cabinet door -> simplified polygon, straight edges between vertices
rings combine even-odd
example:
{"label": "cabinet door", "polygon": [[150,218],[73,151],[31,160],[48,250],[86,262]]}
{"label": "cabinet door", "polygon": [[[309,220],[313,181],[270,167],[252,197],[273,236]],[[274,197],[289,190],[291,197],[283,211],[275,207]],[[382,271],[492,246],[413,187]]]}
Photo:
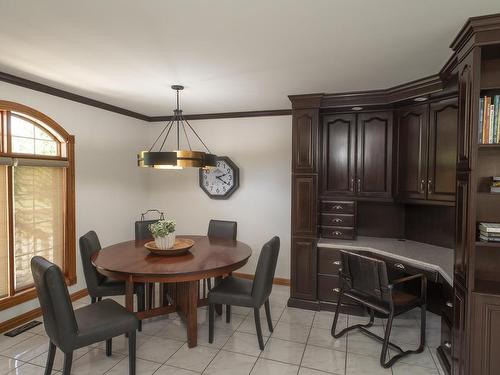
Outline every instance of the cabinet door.
{"label": "cabinet door", "polygon": [[456,189],[457,145],[458,124],[457,126],[458,110],[457,101],[454,99],[430,104],[429,149],[429,162],[427,188],[427,199],[431,200],[448,201],[454,201]]}
{"label": "cabinet door", "polygon": [[292,128],[292,168],[293,172],[302,173],[317,173],[317,149],[319,110],[317,109],[301,109],[293,111]]}
{"label": "cabinet door", "polygon": [[452,331],[451,355],[452,359],[452,375],[467,375],[466,346],[466,292],[460,285],[456,284],[454,286],[454,296],[453,300],[454,312]]}
{"label": "cabinet door", "polygon": [[315,300],[317,295],[317,256],[316,239],[310,238],[292,238],[291,255],[291,297],[302,299]]}
{"label": "cabinet door", "polygon": [[500,374],[500,296],[486,294],[472,293],[473,297],[474,315],[471,320],[472,345],[470,349],[471,353],[471,374],[478,375],[493,375]]}
{"label": "cabinet door", "polygon": [[381,112],[377,113],[364,113],[358,115],[357,128],[357,174],[357,196],[380,198],[391,198],[392,157],[392,147],[393,141],[392,137],[393,119],[392,113],[388,112]]}
{"label": "cabinet door", "polygon": [[425,199],[426,195],[427,172],[428,116],[428,105],[423,105],[401,110],[398,114],[398,159],[397,192],[398,198],[405,200],[410,199]]}
{"label": "cabinet door", "polygon": [[479,90],[480,80],[479,76],[480,66],[480,49],[478,47],[473,49],[465,59],[458,65],[458,76],[459,80],[458,87],[458,103],[459,107],[458,116],[458,131],[457,154],[457,168],[460,170],[469,170],[472,164],[471,157],[471,151],[474,145],[478,142],[477,135],[477,131],[479,99]]}
{"label": "cabinet door", "polygon": [[322,135],[323,139],[322,146],[322,192],[326,195],[340,195],[351,196],[355,194],[355,179],[356,117],[354,114],[345,114],[343,115],[330,115],[323,118],[323,128]]}
{"label": "cabinet door", "polygon": [[305,236],[317,236],[317,175],[292,175],[292,235]]}
{"label": "cabinet door", "polygon": [[455,233],[454,275],[454,279],[463,285],[466,285],[469,254],[469,243],[470,239],[469,230],[469,211],[468,207],[469,197],[469,181],[470,177],[468,172],[459,172],[457,175],[456,210],[455,216],[456,220]]}

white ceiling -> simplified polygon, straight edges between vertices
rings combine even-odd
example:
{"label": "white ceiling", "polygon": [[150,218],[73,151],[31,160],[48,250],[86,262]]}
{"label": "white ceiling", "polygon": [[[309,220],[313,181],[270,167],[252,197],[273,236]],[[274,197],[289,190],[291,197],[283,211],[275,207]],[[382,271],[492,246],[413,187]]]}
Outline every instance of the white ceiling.
{"label": "white ceiling", "polygon": [[0,0],[0,71],[20,76],[148,115],[169,115],[174,105],[174,95],[169,88],[172,83],[186,85],[181,101],[185,114],[291,108],[286,95],[317,92],[337,92],[385,88],[437,73],[451,54],[448,46],[468,17],[500,12],[500,2],[496,0],[214,0],[87,0],[83,1],[53,0]]}

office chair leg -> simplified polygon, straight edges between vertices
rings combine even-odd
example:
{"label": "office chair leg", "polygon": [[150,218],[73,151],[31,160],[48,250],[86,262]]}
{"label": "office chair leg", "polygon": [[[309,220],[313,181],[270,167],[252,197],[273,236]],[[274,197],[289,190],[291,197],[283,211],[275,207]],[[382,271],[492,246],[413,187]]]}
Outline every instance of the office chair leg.
{"label": "office chair leg", "polygon": [[[384,337],[382,350],[380,358],[380,363],[382,367],[387,368],[391,366],[395,362],[390,361],[386,363],[386,358],[389,345],[390,333],[391,333],[394,315],[394,312],[391,312],[388,317]],[[394,360],[397,358],[395,357],[392,359]]]}
{"label": "office chair leg", "polygon": [[231,317],[231,305],[226,305],[226,323],[230,323]]}
{"label": "office chair leg", "polygon": [[421,306],[421,314],[420,335],[420,345],[416,352],[419,353],[423,352],[424,348],[425,348],[426,334],[426,304],[425,304]]}
{"label": "office chair leg", "polygon": [[265,305],[265,309],[267,321],[268,327],[270,332],[272,333],[273,331],[273,324],[271,319],[271,315],[270,306],[269,300],[266,300]]}
{"label": "office chair leg", "polygon": [[51,342],[49,342],[49,347],[46,364],[45,375],[51,375],[53,366],[56,349],[56,345]]}
{"label": "office chair leg", "polygon": [[340,309],[342,296],[342,291],[340,291],[338,298],[337,304],[331,330],[331,334],[334,338],[338,338],[343,335],[343,331],[339,332],[339,334],[335,334],[336,328],[338,322],[338,318],[340,313]]}
{"label": "office chair leg", "polygon": [[107,339],[106,342],[106,356],[108,356],[108,357],[112,355],[112,339]]}
{"label": "office chair leg", "polygon": [[209,343],[213,343],[214,335],[214,320],[215,308],[214,304],[209,304]]}
{"label": "office chair leg", "polygon": [[71,374],[71,370],[73,357],[73,352],[67,352],[69,353],[65,353],[64,357],[63,374],[64,375],[69,375]]}
{"label": "office chair leg", "polygon": [[258,340],[260,350],[264,350],[264,345],[263,341],[261,325],[260,316],[260,312],[259,308],[254,308],[254,316],[256,329]]}
{"label": "office chair leg", "polygon": [[136,371],[136,331],[134,330],[129,333],[128,337],[129,343],[128,341],[129,349],[129,375],[135,375]]}

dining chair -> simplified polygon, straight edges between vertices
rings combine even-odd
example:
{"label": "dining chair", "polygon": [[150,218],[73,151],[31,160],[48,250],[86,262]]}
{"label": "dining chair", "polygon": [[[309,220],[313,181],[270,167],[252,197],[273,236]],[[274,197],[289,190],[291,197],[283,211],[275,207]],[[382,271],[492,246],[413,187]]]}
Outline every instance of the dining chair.
{"label": "dining chair", "polygon": [[[349,331],[357,328],[369,336],[383,343],[380,358],[380,365],[385,368],[391,367],[396,361],[409,354],[422,352],[425,348],[427,285],[426,275],[418,274],[397,279],[389,282],[385,261],[346,251],[341,251],[341,268],[339,272],[340,288],[334,319],[332,326],[331,333],[334,338],[339,338]],[[420,328],[420,344],[416,350],[404,350],[390,341],[390,336],[394,317],[411,310],[420,306],[421,317]],[[370,319],[367,324],[357,324],[347,327],[336,334],[335,332],[343,297],[348,297],[364,306],[369,311]],[[374,311],[388,318],[385,327],[384,337],[380,337],[367,329],[374,324]],[[419,295],[410,294],[406,289],[401,291],[401,287],[413,282],[420,282],[420,288]],[[388,347],[395,349],[399,353],[386,361]]]}
{"label": "dining chair", "polygon": [[[209,223],[207,235],[210,238],[217,238],[230,239],[235,241],[237,237],[237,222],[233,221],[217,220],[211,219]],[[226,322],[229,323],[231,318],[231,309],[228,304],[226,307]],[[212,288],[212,279],[210,278],[206,280],[209,292]],[[218,283],[223,278],[221,277],[215,278],[215,283]],[[219,316],[223,313],[221,308],[218,312]],[[205,289],[204,285],[202,289]]]}
{"label": "dining chair", "polygon": [[254,279],[253,281],[232,276],[225,278],[209,292],[208,296],[209,306],[209,342],[213,344],[214,332],[214,320],[215,304],[221,304],[253,308],[256,329],[259,347],[262,351],[264,348],[260,317],[260,308],[264,304],[269,331],[273,332],[269,299],[272,289],[274,276],[278,258],[280,245],[280,241],[279,237],[275,236],[263,246],[259,257]]}
{"label": "dining chair", "polygon": [[[79,238],[81,259],[88,292],[92,303],[102,300],[102,297],[125,295],[125,282],[111,279],[99,273],[91,261],[92,256],[101,250],[100,241],[95,231],[90,231]],[[138,311],[144,311],[145,307],[145,288],[143,283],[134,283],[134,293],[137,294]],[[139,331],[142,331],[142,322],[139,322]]]}
{"label": "dining chair", "polygon": [[112,356],[112,338],[124,334],[128,334],[129,366],[129,375],[135,375],[136,369],[136,331],[138,327],[138,320],[134,314],[128,311],[118,303],[110,299],[102,301],[74,310],[62,272],[58,266],[39,256],[31,258],[31,269],[38,297],[42,311],[45,331],[50,340],[46,364],[45,375],[50,375],[52,371],[56,348],[60,349],[64,354],[63,375],[70,375],[72,366],[73,352],[80,348],[104,341],[106,342],[106,356]]}

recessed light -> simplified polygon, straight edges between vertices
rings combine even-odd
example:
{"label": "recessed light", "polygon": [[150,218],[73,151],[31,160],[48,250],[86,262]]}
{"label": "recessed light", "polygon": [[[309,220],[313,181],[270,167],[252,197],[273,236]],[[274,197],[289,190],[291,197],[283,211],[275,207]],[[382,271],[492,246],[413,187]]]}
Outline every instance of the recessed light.
{"label": "recessed light", "polygon": [[422,102],[427,100],[429,98],[425,97],[418,97],[413,99],[415,100],[413,101],[418,102]]}
{"label": "recessed light", "polygon": [[357,106],[350,108],[355,111],[359,111],[363,109],[363,107]]}

